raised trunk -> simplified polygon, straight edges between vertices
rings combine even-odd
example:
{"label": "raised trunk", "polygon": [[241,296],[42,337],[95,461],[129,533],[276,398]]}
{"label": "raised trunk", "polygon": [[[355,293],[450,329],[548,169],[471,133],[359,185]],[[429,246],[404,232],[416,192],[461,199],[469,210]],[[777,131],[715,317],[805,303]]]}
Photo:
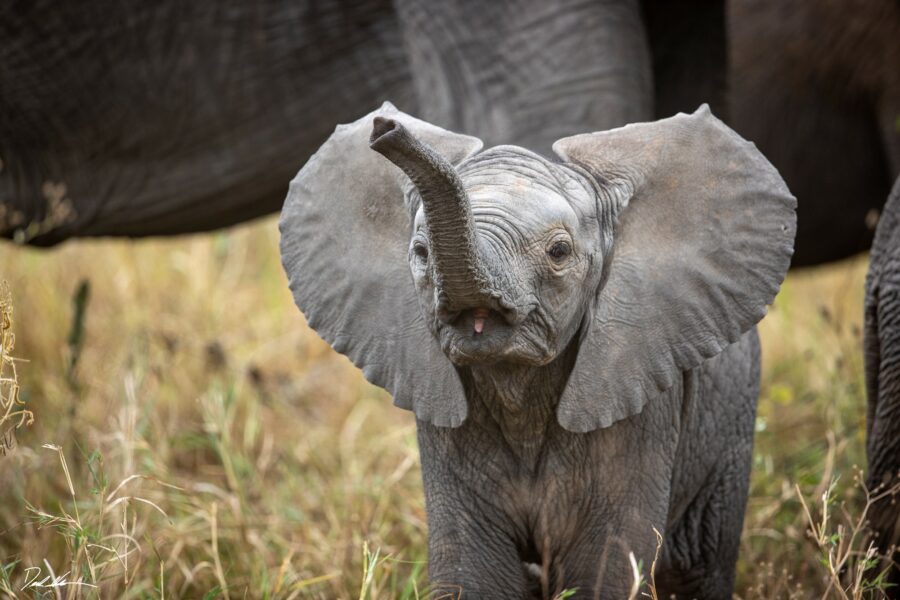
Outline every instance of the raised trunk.
{"label": "raised trunk", "polygon": [[400,168],[411,180],[421,196],[426,220],[430,233],[430,250],[439,281],[439,287],[449,300],[452,306],[459,307],[476,304],[483,285],[483,271],[480,267],[476,247],[474,223],[469,202],[461,181],[452,164],[416,138],[399,123],[393,120],[375,117],[369,146]]}

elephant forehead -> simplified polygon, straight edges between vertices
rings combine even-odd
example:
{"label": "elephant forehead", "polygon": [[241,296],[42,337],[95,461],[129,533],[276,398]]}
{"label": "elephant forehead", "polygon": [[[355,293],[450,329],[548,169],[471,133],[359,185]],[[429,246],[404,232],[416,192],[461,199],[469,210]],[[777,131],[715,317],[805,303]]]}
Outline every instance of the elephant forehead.
{"label": "elephant forehead", "polygon": [[511,176],[500,180],[466,187],[473,214],[477,222],[480,218],[496,217],[505,218],[520,225],[530,224],[537,228],[542,228],[550,225],[577,226],[577,216],[569,202],[561,192],[549,186],[541,185],[528,178],[520,176]]}

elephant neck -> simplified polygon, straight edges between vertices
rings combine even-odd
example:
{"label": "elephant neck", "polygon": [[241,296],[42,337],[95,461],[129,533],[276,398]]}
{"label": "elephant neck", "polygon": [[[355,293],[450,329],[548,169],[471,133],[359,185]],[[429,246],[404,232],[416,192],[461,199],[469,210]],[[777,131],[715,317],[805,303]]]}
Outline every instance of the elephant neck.
{"label": "elephant neck", "polygon": [[559,429],[556,417],[556,409],[561,395],[577,355],[577,344],[573,344],[551,363],[539,367],[505,363],[467,369],[467,393],[470,410],[469,418],[480,426],[500,431],[498,438],[525,463],[534,466],[552,431]]}

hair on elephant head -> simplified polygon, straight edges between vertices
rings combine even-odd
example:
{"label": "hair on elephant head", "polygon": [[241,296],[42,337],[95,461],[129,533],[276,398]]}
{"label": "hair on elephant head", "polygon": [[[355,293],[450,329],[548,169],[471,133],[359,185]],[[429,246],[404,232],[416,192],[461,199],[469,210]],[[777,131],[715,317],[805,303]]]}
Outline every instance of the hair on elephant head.
{"label": "hair on elephant head", "polygon": [[542,365],[551,361],[570,344],[579,344],[578,356],[556,411],[561,425],[572,431],[589,431],[638,413],[647,400],[672,385],[679,373],[718,353],[758,321],[776,293],[790,260],[795,226],[795,201],[772,166],[755,150],[703,107],[693,114],[558,140],[553,149],[563,161],[557,163],[518,147],[502,146],[480,152],[481,141],[422,122],[385,103],[379,110],[337,130],[293,180],[280,221],[283,261],[297,303],[319,334],[362,369],[369,380],[393,393],[396,405],[414,410],[419,419],[441,426],[460,426],[468,410],[457,370],[470,365],[503,362]]}

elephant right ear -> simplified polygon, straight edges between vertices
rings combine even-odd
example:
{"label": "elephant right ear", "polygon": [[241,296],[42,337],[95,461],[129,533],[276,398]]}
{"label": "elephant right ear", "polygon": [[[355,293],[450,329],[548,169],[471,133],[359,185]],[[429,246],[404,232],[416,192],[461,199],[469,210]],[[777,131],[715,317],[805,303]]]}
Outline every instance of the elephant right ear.
{"label": "elephant right ear", "polygon": [[368,146],[375,116],[393,119],[455,165],[482,148],[481,140],[450,132],[406,115],[387,102],[382,107],[349,125],[340,125],[292,181],[280,219],[282,261],[297,305],[318,334],[362,370],[368,380],[392,393],[396,406],[414,410],[417,418],[439,426],[459,426],[466,417],[467,408],[463,387],[455,369],[429,330],[420,310],[408,261],[410,217],[403,200],[403,172]]}
{"label": "elephant right ear", "polygon": [[579,165],[619,198],[621,207],[606,278],[582,334],[580,351],[556,412],[562,427],[582,433],[607,426],[641,412],[646,402],[672,387],[682,374],[722,351],[760,320],[776,294],[790,264],[796,227],[795,201],[777,171],[752,144],[743,140],[703,106],[691,115],[681,114],[659,121],[566,138],[553,145],[560,158]]}

